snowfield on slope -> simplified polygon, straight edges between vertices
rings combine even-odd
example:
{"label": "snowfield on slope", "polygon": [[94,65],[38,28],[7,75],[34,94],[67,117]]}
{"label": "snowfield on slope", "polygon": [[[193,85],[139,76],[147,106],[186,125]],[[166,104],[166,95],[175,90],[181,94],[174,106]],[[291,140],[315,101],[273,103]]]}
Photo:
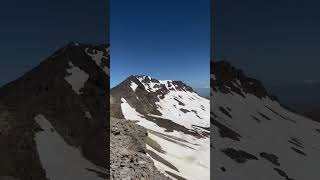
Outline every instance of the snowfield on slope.
{"label": "snowfield on slope", "polygon": [[189,129],[192,129],[192,125],[195,125],[205,127],[209,127],[210,125],[209,117],[210,111],[210,105],[209,100],[201,97],[193,92],[175,91],[171,91],[165,95],[164,99],[160,99],[160,101],[156,102],[158,109],[162,114],[161,118],[169,119]]}
{"label": "snowfield on slope", "polygon": [[84,158],[81,153],[80,150],[67,144],[61,136],[57,132],[53,127],[50,122],[46,119],[44,115],[38,114],[34,119],[44,131],[37,132],[34,139],[36,143],[37,150],[39,154],[40,160],[44,169],[45,169],[48,179],[55,180],[69,180],[73,179],[82,180],[103,180],[104,178],[98,176],[98,174],[92,171],[106,173],[105,169],[97,166],[92,163]]}
{"label": "snowfield on slope", "polygon": [[80,94],[82,94],[83,93],[79,91],[82,89],[83,89],[84,85],[87,81],[89,79],[89,75],[84,71],[82,70],[78,67],[73,65],[73,64],[70,60],[69,62],[69,66],[71,66],[71,68],[65,70],[69,73],[71,73],[65,77],[65,79],[71,86],[74,92],[79,95]]}
{"label": "snowfield on slope", "polygon": [[[244,95],[244,97],[233,91],[230,93],[223,93],[218,90],[216,91],[212,90],[211,104],[212,118],[211,132],[212,136],[211,142],[213,146],[211,153],[213,163],[213,173],[217,179],[231,180],[235,179],[262,180],[281,180],[285,179],[296,180],[318,180],[320,176],[318,167],[320,160],[320,124],[298,114],[296,114],[282,107],[278,102],[267,97],[259,98],[252,94],[247,94],[243,89],[239,80],[232,82],[239,87]],[[213,75],[211,79],[216,79]]]}
{"label": "snowfield on slope", "polygon": [[[136,111],[136,109],[129,104],[125,98],[121,98],[121,108],[124,118],[128,120],[137,121],[138,124],[149,130],[148,137],[162,147],[160,152],[152,146],[147,145],[147,149],[153,153],[148,155],[153,159],[156,167],[162,172],[173,179],[177,179],[172,174],[191,180],[203,180],[210,179],[210,137],[201,137],[201,138],[179,131],[174,130],[170,132],[166,129],[149,120],[143,115]],[[210,128],[210,104],[208,100],[199,96],[196,93],[182,90],[182,91],[177,90],[171,86],[172,89],[166,94],[162,100],[160,97],[158,103],[156,101],[157,109],[162,115],[147,114],[150,117],[161,118],[169,120],[190,130],[196,131],[195,125],[206,128]],[[146,90],[150,92],[156,92],[158,89],[156,85],[162,83],[166,84],[172,81],[159,81],[160,83],[153,82],[143,83]],[[132,90],[135,91],[138,86],[131,83]],[[209,130],[202,129],[202,131],[209,133]],[[170,88],[167,84],[165,88]]]}

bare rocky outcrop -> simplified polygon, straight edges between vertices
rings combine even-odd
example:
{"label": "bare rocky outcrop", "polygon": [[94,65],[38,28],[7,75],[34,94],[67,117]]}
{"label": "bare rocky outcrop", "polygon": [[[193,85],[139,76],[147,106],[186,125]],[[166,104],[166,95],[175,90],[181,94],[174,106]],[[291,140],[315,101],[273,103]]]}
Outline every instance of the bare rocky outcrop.
{"label": "bare rocky outcrop", "polygon": [[110,158],[110,167],[111,179],[116,180],[124,179],[129,180],[168,180],[170,179],[156,169],[153,162],[146,152],[146,144],[147,130],[131,121],[126,120],[122,119],[111,118],[111,122],[110,149],[111,153]]}
{"label": "bare rocky outcrop", "polygon": [[[146,93],[142,84],[134,76],[130,76],[127,81],[122,82],[122,84],[111,90],[110,103],[110,112],[111,116],[110,125],[110,179],[117,180],[123,179],[128,180],[166,180],[171,179],[159,172],[151,158],[147,154],[146,144],[147,136],[147,131],[144,127],[140,126],[133,121],[125,120],[120,108],[122,95],[124,95],[137,105],[139,104],[135,96],[133,96],[134,93],[130,87],[131,80],[138,85],[136,92],[144,100],[153,104],[154,104],[155,100],[145,96]],[[139,106],[141,109],[147,111],[151,109],[150,104],[143,106]]]}

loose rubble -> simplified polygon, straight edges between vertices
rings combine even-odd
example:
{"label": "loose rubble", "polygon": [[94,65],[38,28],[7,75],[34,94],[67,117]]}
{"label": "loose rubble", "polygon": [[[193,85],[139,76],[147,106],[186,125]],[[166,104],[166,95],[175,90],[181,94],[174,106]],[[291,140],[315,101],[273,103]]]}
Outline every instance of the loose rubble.
{"label": "loose rubble", "polygon": [[111,118],[110,154],[110,166],[111,180],[170,180],[170,178],[159,172],[154,165],[153,161],[150,158],[146,153],[146,147],[145,140],[147,136],[147,132],[146,129],[138,125],[133,122],[121,119]]}

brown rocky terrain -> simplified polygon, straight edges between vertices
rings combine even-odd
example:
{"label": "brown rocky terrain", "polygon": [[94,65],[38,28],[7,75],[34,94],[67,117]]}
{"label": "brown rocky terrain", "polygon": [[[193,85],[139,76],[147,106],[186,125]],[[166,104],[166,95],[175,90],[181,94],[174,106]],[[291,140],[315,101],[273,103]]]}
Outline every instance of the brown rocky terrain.
{"label": "brown rocky terrain", "polygon": [[110,149],[111,153],[110,160],[110,167],[111,179],[118,180],[122,179],[131,180],[169,180],[169,178],[159,172],[155,167],[153,162],[147,154],[146,143],[147,133],[146,129],[130,121],[122,119],[111,118],[111,124]]}

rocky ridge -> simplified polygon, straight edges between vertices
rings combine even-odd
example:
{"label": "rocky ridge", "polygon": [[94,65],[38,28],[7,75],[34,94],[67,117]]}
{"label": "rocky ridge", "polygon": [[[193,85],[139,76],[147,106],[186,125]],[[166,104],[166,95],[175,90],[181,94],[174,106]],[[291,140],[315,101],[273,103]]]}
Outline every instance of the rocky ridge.
{"label": "rocky ridge", "polygon": [[138,125],[133,122],[122,119],[111,118],[111,128],[110,147],[111,151],[110,162],[111,179],[118,180],[122,179],[131,180],[168,180],[170,179],[156,169],[153,162],[150,158],[146,153],[146,144],[147,130],[141,126]]}
{"label": "rocky ridge", "polygon": [[238,69],[231,65],[228,61],[224,60],[220,61],[215,62],[217,63],[211,63],[211,72],[212,70],[211,79],[211,88],[215,91],[219,90],[219,92],[227,94],[230,93],[236,93],[244,97],[244,94],[249,93],[247,94],[252,94],[259,98],[263,98],[268,97],[268,98],[276,100],[276,97],[275,97],[269,93],[267,91],[263,85],[262,82],[256,79],[246,76],[242,70]]}

